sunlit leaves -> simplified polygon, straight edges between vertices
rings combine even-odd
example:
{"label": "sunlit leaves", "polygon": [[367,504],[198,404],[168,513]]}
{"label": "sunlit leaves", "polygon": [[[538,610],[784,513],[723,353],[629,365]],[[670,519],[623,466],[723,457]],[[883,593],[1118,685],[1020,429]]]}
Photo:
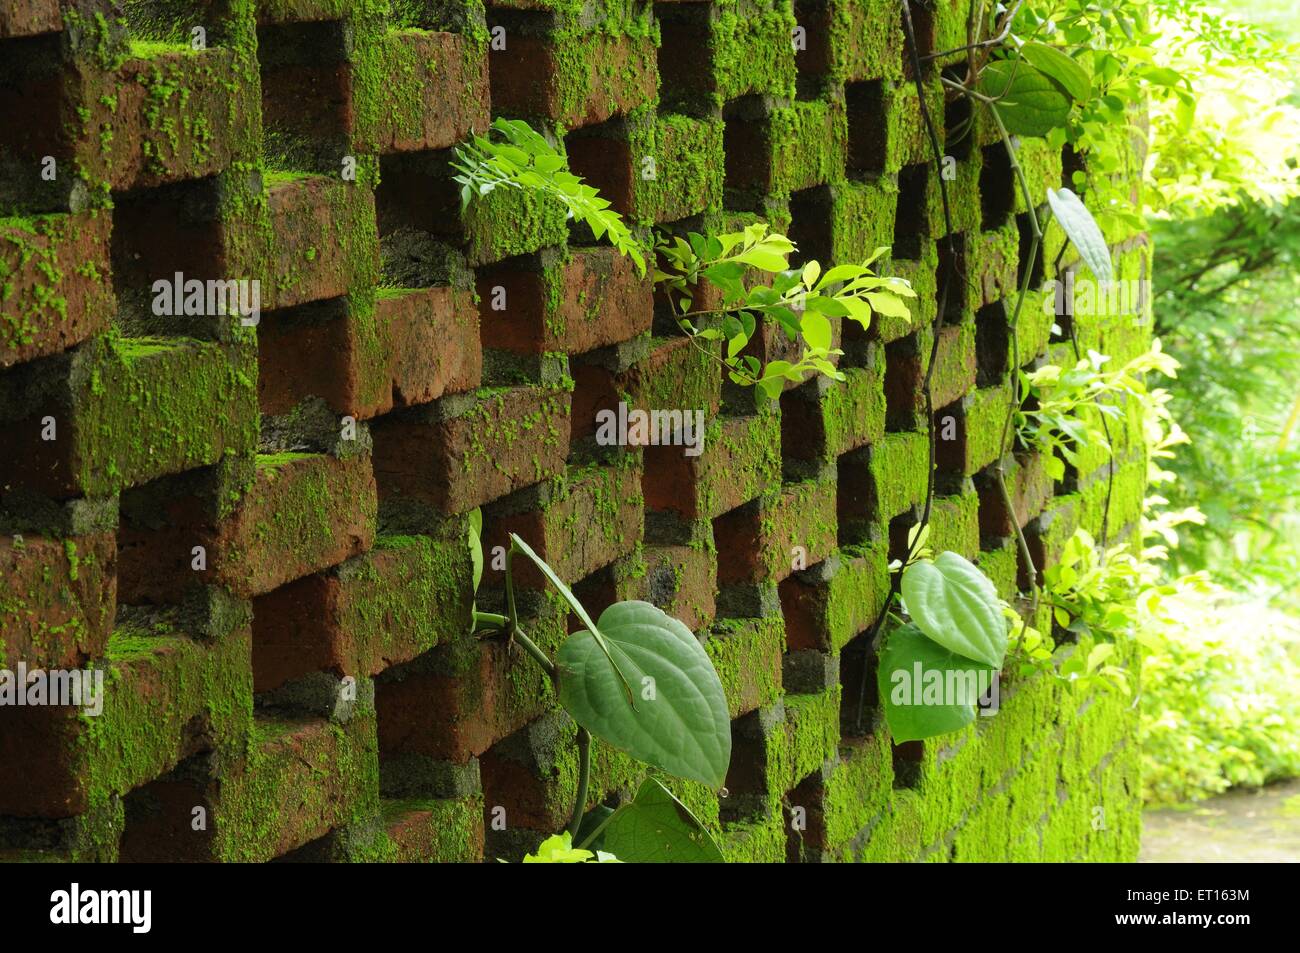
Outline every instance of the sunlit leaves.
{"label": "sunlit leaves", "polygon": [[[840,264],[825,270],[814,260],[795,270],[788,265],[795,246],[787,237],[770,231],[764,223],[755,223],[740,232],[710,237],[694,233],[662,239],[656,250],[662,267],[655,270],[655,281],[665,289],[683,330],[698,341],[724,341],[722,360],[733,383],[756,387],[766,398],[777,398],[788,382],[798,383],[816,372],[842,381],[834,361],[842,352],[834,346],[837,320],[848,319],[868,328],[874,313],[910,321],[910,312],[904,300],[916,294],[905,279],[875,275],[869,266],[888,249],[881,248],[862,264]],[[764,321],[777,326],[789,341],[802,343],[802,354],[795,359],[776,358],[764,365],[746,351]],[[716,309],[700,310],[699,303],[706,287],[718,302]]]}
{"label": "sunlit leaves", "polygon": [[523,121],[498,118],[493,122],[490,136],[472,135],[469,140],[455,147],[451,164],[457,173],[453,178],[461,187],[462,210],[476,196],[481,197],[500,187],[526,188],[554,198],[563,203],[571,217],[588,225],[596,239],[606,238],[623,254],[633,259],[640,273],[645,274],[644,252],[620,216],[597,191],[568,170],[567,160],[542,136]]}

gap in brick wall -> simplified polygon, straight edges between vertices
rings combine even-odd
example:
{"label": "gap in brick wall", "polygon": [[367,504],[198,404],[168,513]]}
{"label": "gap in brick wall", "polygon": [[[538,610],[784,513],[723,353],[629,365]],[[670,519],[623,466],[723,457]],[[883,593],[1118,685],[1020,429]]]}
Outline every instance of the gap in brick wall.
{"label": "gap in brick wall", "polygon": [[898,174],[898,193],[896,209],[893,254],[896,259],[918,260],[922,257],[923,247],[929,232],[929,183],[932,170],[928,164],[918,164],[904,167]]}
{"label": "gap in brick wall", "polygon": [[487,26],[490,31],[504,30],[504,49],[493,47],[488,54],[490,93],[493,113],[511,116],[544,116],[548,114],[550,103],[548,84],[544,79],[552,68],[551,55],[555,40],[550,39],[558,20],[552,12],[537,10],[523,10],[492,4],[487,4]]}
{"label": "gap in brick wall", "polygon": [[632,156],[628,121],[619,117],[573,131],[565,137],[564,145],[572,172],[582,178],[605,198],[621,216],[630,217],[633,209],[634,164],[637,160]]}
{"label": "gap in brick wall", "polygon": [[380,183],[374,192],[381,261],[381,285],[390,288],[424,288],[455,284],[467,276],[464,254],[458,248],[464,241],[457,186],[451,178],[450,149],[380,156]]}
{"label": "gap in brick wall", "polygon": [[258,27],[258,56],[262,88],[263,134],[263,155],[271,169],[336,172],[349,149],[351,114],[352,70],[348,58],[342,20],[266,25]]}
{"label": "gap in brick wall", "polygon": [[[874,733],[877,720],[882,717],[879,700],[876,673],[878,658],[869,638],[870,632],[863,632],[851,640],[841,649],[839,670],[841,690],[840,724],[842,738],[868,737]],[[859,699],[862,699],[862,717],[860,727],[858,721]],[[867,678],[863,679],[863,667],[867,667]]]}
{"label": "gap in brick wall", "polygon": [[[925,58],[935,51],[935,16],[931,8],[934,0],[911,0],[910,7],[913,32],[916,46],[916,54],[922,65],[922,75],[926,77],[933,69],[933,61],[927,62]],[[906,80],[914,82],[915,76],[911,47],[906,41],[907,32],[906,15],[900,4],[899,27],[905,38],[902,47],[903,69]]]}
{"label": "gap in brick wall", "polygon": [[[70,133],[74,103],[71,98],[75,75],[63,62],[60,34],[0,40],[0,115],[5,118],[0,124],[0,215],[66,210],[70,185],[77,180],[73,172],[73,150]],[[44,161],[47,156],[55,160],[53,182],[43,177],[49,167]]]}
{"label": "gap in brick wall", "polygon": [[826,0],[795,0],[793,7],[796,24],[803,29],[803,47],[795,49],[796,75],[796,94],[799,99],[813,99],[825,92],[832,63],[831,37],[834,29],[830,3]]}
{"label": "gap in brick wall", "polygon": [[757,212],[762,210],[762,192],[770,174],[770,151],[767,147],[768,125],[768,109],[761,96],[751,95],[732,100],[723,107],[724,137],[724,207],[731,211],[750,211]]}
{"label": "gap in brick wall", "polygon": [[[209,338],[217,337],[221,323],[232,319],[223,315],[175,313],[189,310],[187,283],[194,280],[205,282],[224,277],[225,251],[221,228],[217,177],[114,193],[113,223],[111,245],[113,287],[118,306],[115,324],[127,336],[162,334]],[[170,291],[155,292],[154,284],[165,280]],[[203,310],[208,312],[208,294],[203,292]]]}
{"label": "gap in brick wall", "polygon": [[714,86],[710,34],[714,12],[712,3],[698,2],[654,3],[654,11],[660,31],[660,44],[657,51],[657,66],[659,78],[660,110],[699,116],[710,112],[709,95]]}
{"label": "gap in brick wall", "polygon": [[847,170],[850,176],[858,178],[873,177],[884,172],[886,155],[888,121],[882,79],[847,83],[844,90],[848,130]]}
{"label": "gap in brick wall", "polygon": [[899,789],[916,788],[920,783],[923,772],[923,761],[925,754],[925,742],[917,740],[891,745],[894,776],[894,788]]}
{"label": "gap in brick wall", "polygon": [[943,289],[945,280],[948,282],[942,322],[948,325],[959,325],[966,316],[965,302],[969,295],[970,278],[966,264],[966,237],[964,233],[955,233],[950,239],[944,238],[936,242],[938,258],[936,273],[936,289]]}
{"label": "gap in brick wall", "polygon": [[874,480],[870,472],[870,448],[863,447],[842,455],[837,460],[837,543],[841,548],[859,546],[873,541],[879,534],[879,528],[873,517],[875,494]]}
{"label": "gap in brick wall", "polygon": [[976,386],[981,388],[995,386],[1001,383],[1007,373],[1010,360],[1010,326],[1005,303],[999,301],[979,309],[975,315],[976,327],[975,345],[976,349]]}
{"label": "gap in brick wall", "polygon": [[[216,786],[215,763],[211,752],[200,752],[183,761],[168,773],[132,791],[123,798],[125,824],[119,843],[119,861],[124,862],[160,863],[199,862],[213,860],[213,843],[215,831],[212,796]],[[201,817],[206,826],[195,831],[195,822]]]}
{"label": "gap in brick wall", "polygon": [[983,148],[979,185],[981,204],[981,225],[984,230],[995,230],[1005,225],[1014,210],[1015,200],[1015,180],[1009,157],[1003,144],[999,143]]}
{"label": "gap in brick wall", "polygon": [[924,373],[923,361],[929,355],[923,355],[920,334],[919,330],[885,345],[885,361],[884,388],[886,403],[886,429],[890,431],[913,431],[919,428],[917,416],[923,393]]}
{"label": "gap in brick wall", "polygon": [[[973,101],[966,95],[958,95],[945,97],[944,116],[944,150],[946,155],[961,161],[969,159],[973,151],[973,143],[975,138]],[[965,82],[968,66],[965,61],[954,66],[945,68],[943,72],[944,76],[957,82]]]}
{"label": "gap in brick wall", "polygon": [[[1029,253],[1032,242],[1032,225],[1028,213],[1016,214],[1016,220],[1019,233],[1019,265],[1017,273],[1018,286],[1023,283],[1028,265]],[[1029,275],[1029,288],[1034,289],[1039,288],[1043,285],[1045,271],[1044,250],[1040,242],[1038,253],[1035,257]]]}
{"label": "gap in brick wall", "polygon": [[831,260],[832,237],[831,232],[832,198],[830,186],[822,185],[792,193],[790,200],[790,210],[791,222],[787,236],[797,245],[795,253],[790,256],[791,267],[800,267],[813,259],[828,267]]}

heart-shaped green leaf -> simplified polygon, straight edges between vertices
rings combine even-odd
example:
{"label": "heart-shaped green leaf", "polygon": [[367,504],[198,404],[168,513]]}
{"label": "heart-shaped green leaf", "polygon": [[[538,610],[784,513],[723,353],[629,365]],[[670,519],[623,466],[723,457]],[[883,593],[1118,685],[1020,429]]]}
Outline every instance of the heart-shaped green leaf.
{"label": "heart-shaped green leaf", "polygon": [[1019,135],[1044,136],[1053,129],[1064,126],[1068,120],[1072,102],[1070,97],[1057,82],[1024,61],[999,60],[990,62],[980,74],[980,93],[997,101],[995,106],[1008,132]]}
{"label": "heart-shaped green leaf", "polygon": [[1082,64],[1057,47],[1035,41],[1031,41],[1024,44],[1021,50],[1021,56],[1040,71],[1054,80],[1077,101],[1082,102],[1087,100],[1091,91],[1091,77]]}
{"label": "heart-shaped green leaf", "polygon": [[[645,762],[677,776],[699,781],[717,789],[723,785],[731,755],[731,726],[722,685],[704,649],[687,627],[647,602],[631,601],[613,604],[600,615],[599,630],[609,650],[605,654],[591,631],[576,632],[563,643],[557,655],[560,701],[578,723],[603,740]],[[620,676],[634,689],[635,701],[630,703]]]}
{"label": "heart-shaped green leaf", "polygon": [[603,850],[611,852],[622,861],[636,863],[724,863],[724,858],[716,842],[693,814],[658,779],[650,778],[642,783],[634,800],[618,809],[605,827],[601,837]]}
{"label": "heart-shaped green leaf", "polygon": [[991,683],[993,669],[956,654],[933,641],[914,625],[906,625],[888,634],[881,654],[877,671],[878,690],[893,740],[899,742],[924,739],[957,730],[974,720],[977,700]]}
{"label": "heart-shaped green leaf", "polygon": [[901,591],[907,610],[916,626],[929,638],[958,655],[998,668],[1002,665],[1008,641],[1008,625],[992,582],[974,565],[956,553],[944,551],[933,561],[917,561],[904,571],[901,582]]}
{"label": "heart-shaped green leaf", "polygon": [[1068,189],[1055,190],[1048,188],[1047,199],[1054,215],[1070,240],[1078,250],[1083,261],[1092,271],[1098,282],[1109,283],[1112,279],[1112,267],[1108,248],[1101,230],[1091,213],[1075,193]]}

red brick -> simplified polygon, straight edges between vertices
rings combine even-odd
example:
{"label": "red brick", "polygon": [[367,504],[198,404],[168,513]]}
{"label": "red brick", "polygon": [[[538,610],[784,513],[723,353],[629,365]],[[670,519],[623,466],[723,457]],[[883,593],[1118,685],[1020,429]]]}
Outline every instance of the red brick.
{"label": "red brick", "polygon": [[[651,278],[639,276],[632,261],[611,247],[572,249],[568,261],[551,263],[536,258],[514,259],[479,270],[477,283],[484,346],[528,354],[562,351],[579,354],[627,340],[649,330],[654,316]],[[500,311],[492,309],[497,286],[505,290],[506,308]]]}
{"label": "red brick", "polygon": [[109,277],[109,235],[112,223],[110,214],[100,211],[77,215],[48,215],[25,220],[0,218],[0,308],[0,368],[61,351],[107,329],[116,305]]}
{"label": "red brick", "polygon": [[115,611],[117,547],[115,534],[109,532],[60,540],[39,536],[0,536],[0,637],[0,667],[12,668],[20,660],[32,668],[76,668],[102,655],[108,640]]}
{"label": "red brick", "polygon": [[448,513],[461,513],[562,472],[569,445],[569,393],[551,387],[523,386],[456,397],[456,407],[447,405],[447,397],[408,415],[391,415],[376,422],[373,428],[375,444],[375,472],[382,497],[408,500],[433,505]]}

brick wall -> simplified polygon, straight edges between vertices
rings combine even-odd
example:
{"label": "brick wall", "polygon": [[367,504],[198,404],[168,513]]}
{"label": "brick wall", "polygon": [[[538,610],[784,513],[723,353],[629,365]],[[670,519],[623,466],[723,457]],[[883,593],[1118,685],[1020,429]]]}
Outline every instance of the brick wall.
{"label": "brick wall", "polygon": [[[896,0],[590,0],[231,0],[132,2],[0,1],[0,591],[0,669],[96,666],[106,673],[102,715],[54,707],[0,707],[0,857],[112,860],[472,860],[515,857],[564,824],[577,782],[572,728],[535,663],[496,639],[471,636],[467,513],[482,506],[486,548],[520,532],[596,610],[618,598],[650,599],[697,631],[725,684],[735,749],[725,795],[676,783],[733,860],[1132,859],[1138,831],[1134,716],[1124,699],[1008,675],[998,716],[928,743],[893,744],[871,696],[861,732],[854,717],[870,627],[925,494],[929,426],[940,427],[932,544],[971,557],[1014,599],[1018,568],[1010,519],[988,480],[1014,367],[1071,357],[1037,294],[1026,306],[1014,355],[1007,321],[1028,222],[1001,146],[985,124],[947,144],[958,282],[941,317],[936,297],[949,246]],[[502,189],[460,211],[448,149],[496,115],[527,117],[562,140],[573,165],[635,225],[723,230],[763,217],[795,238],[805,259],[860,261],[882,244],[919,292],[914,321],[842,329],[844,382],[809,381],[768,402],[735,388],[663,318],[649,285],[610,249],[570,231],[560,208]],[[1146,478],[1140,431],[1117,433],[1114,466],[1097,453],[1055,485],[1031,455],[1016,458],[1013,495],[1037,560],[1049,560],[1077,526],[1134,527]],[[618,405],[705,410],[705,453],[596,446],[595,412]],[[184,278],[260,280],[261,320],[156,314],[154,281]],[[969,0],[914,3],[921,54],[964,43]],[[521,608],[533,639],[552,651],[572,624],[561,601],[525,572]],[[1122,359],[1145,346],[1130,320],[1079,320],[1081,342]],[[636,786],[638,766],[597,743],[591,804]],[[1040,140],[1023,141],[1022,158],[1037,192],[1062,181],[1062,157]],[[1121,277],[1145,276],[1150,252],[1142,236],[1113,235]],[[922,83],[943,137],[964,121],[929,67]],[[1043,279],[1075,267],[1050,233]],[[934,333],[939,335],[930,420],[922,387]],[[500,602],[501,573],[488,565],[480,604]],[[769,335],[753,353],[774,358],[784,342]]]}

